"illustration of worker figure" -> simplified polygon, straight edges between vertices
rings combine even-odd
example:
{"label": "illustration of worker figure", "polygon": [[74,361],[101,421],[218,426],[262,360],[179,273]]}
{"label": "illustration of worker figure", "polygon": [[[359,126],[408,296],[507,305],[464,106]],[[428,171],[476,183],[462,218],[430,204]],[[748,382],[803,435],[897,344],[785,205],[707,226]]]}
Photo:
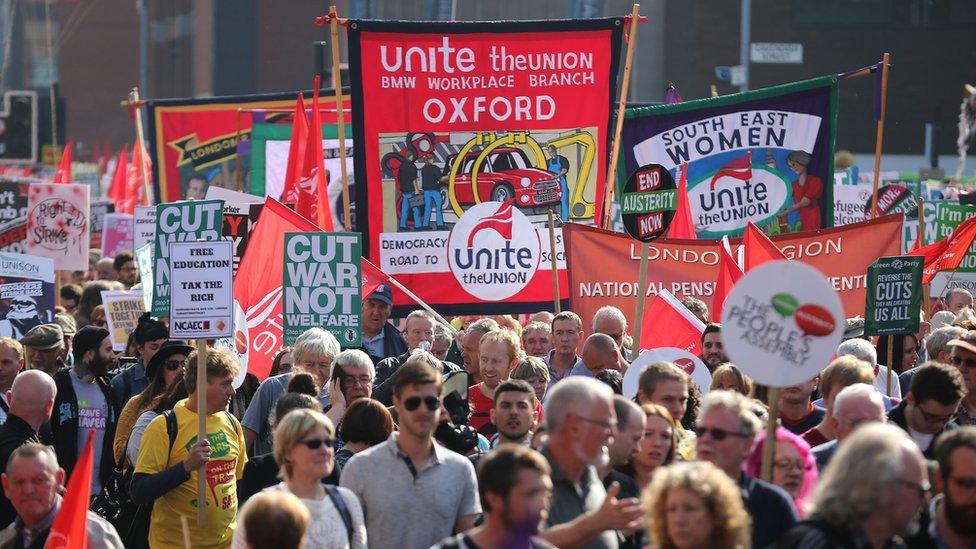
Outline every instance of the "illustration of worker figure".
{"label": "illustration of worker figure", "polygon": [[564,222],[569,222],[569,202],[570,198],[566,175],[569,169],[569,162],[567,158],[557,154],[557,148],[550,144],[547,148],[550,157],[547,164],[547,170],[555,174],[559,177],[561,192],[561,220]]}
{"label": "illustration of worker figure", "polygon": [[414,163],[415,155],[413,151],[408,148],[403,153],[405,159],[398,168],[397,179],[402,196],[399,224],[399,229],[407,231],[407,222],[408,208],[413,210],[414,230],[421,228],[420,217],[420,206],[422,202],[421,190],[418,178],[418,172]]}
{"label": "illustration of worker figure", "polygon": [[420,173],[424,203],[424,211],[422,217],[422,226],[428,229],[431,219],[431,207],[436,213],[436,230],[446,230],[443,218],[443,206],[442,197],[440,191],[440,185],[442,174],[442,170],[433,163],[433,154],[426,154],[424,157],[424,165]]}
{"label": "illustration of worker figure", "polygon": [[817,230],[821,228],[821,219],[820,202],[823,189],[823,183],[820,178],[807,172],[811,159],[811,154],[801,150],[794,150],[787,156],[787,163],[790,169],[798,175],[797,179],[792,182],[792,195],[794,203],[782,211],[780,216],[795,211],[799,213],[801,231]]}

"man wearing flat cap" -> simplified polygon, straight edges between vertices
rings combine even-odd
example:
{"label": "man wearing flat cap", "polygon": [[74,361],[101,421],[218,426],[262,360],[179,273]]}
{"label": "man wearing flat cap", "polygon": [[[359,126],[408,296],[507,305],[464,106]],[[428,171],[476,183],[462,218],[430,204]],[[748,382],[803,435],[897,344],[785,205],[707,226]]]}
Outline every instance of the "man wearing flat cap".
{"label": "man wearing flat cap", "polygon": [[57,389],[57,394],[50,424],[52,429],[53,443],[58,459],[69,477],[91,430],[95,430],[93,474],[91,484],[91,495],[99,494],[102,487],[102,481],[110,479],[114,466],[113,442],[117,419],[117,407],[113,398],[107,373],[115,358],[108,330],[92,326],[85,326],[76,333],[72,341],[74,363],[72,367],[58,371],[54,376]]}
{"label": "man wearing flat cap", "polygon": [[823,191],[823,182],[819,177],[809,174],[807,170],[811,160],[811,155],[801,149],[790,152],[787,158],[787,163],[790,169],[797,174],[797,179],[792,182],[792,195],[794,203],[781,211],[779,215],[785,215],[797,210],[800,220],[800,231],[819,230],[822,225],[820,203]]}
{"label": "man wearing flat cap", "polygon": [[63,356],[65,346],[63,330],[59,325],[54,323],[36,326],[26,333],[20,341],[25,348],[28,368],[40,370],[52,376],[57,372],[65,367]]}

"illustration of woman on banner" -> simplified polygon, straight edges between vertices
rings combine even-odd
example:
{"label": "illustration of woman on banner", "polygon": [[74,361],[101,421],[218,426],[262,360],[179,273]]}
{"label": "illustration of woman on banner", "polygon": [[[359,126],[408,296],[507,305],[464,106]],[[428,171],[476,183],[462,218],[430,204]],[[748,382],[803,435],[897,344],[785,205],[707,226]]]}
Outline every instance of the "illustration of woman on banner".
{"label": "illustration of woman on banner", "polygon": [[820,201],[823,191],[823,183],[820,178],[807,172],[807,168],[811,160],[811,154],[801,150],[794,150],[786,157],[789,168],[799,176],[792,183],[792,194],[794,203],[783,210],[780,215],[785,216],[794,211],[798,212],[800,220],[799,227],[800,231],[816,230],[821,228],[821,220]]}

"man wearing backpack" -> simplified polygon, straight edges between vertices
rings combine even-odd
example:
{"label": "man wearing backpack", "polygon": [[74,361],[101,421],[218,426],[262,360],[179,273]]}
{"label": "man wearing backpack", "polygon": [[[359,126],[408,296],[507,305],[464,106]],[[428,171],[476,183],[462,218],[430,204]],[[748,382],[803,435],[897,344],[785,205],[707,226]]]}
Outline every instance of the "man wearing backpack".
{"label": "man wearing backpack", "polygon": [[[131,489],[132,500],[139,504],[154,503],[149,532],[149,546],[154,547],[175,547],[184,545],[180,516],[189,517],[190,545],[195,548],[223,548],[230,547],[238,507],[236,485],[247,461],[242,426],[226,409],[235,392],[232,384],[239,369],[236,361],[227,351],[210,349],[207,356],[205,402],[200,402],[196,389],[196,352],[188,356],[185,382],[190,398],[178,402],[172,412],[155,418],[146,429],[136,463]],[[206,525],[198,526],[195,517],[197,510],[197,473],[202,464],[206,475]],[[198,412],[202,407],[206,414],[206,439],[197,441]]]}

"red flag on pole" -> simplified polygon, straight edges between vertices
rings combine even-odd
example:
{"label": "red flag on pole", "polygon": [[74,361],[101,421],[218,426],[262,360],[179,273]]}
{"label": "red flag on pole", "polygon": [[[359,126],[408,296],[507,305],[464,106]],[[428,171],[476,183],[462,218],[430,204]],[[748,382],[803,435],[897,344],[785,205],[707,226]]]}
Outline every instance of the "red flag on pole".
{"label": "red flag on pole", "polygon": [[309,189],[314,199],[313,206],[314,220],[321,229],[328,232],[333,231],[333,223],[328,194],[328,185],[324,161],[319,98],[320,77],[316,75],[314,83],[311,124],[308,136],[308,144],[305,151],[305,161],[304,170],[305,178],[310,179]]}
{"label": "red flag on pole", "polygon": [[688,164],[685,163],[681,166],[677,191],[677,208],[669,229],[668,238],[675,239],[689,239],[696,240],[697,238],[688,195],[687,190],[687,172]]}
{"label": "red flag on pole", "polygon": [[721,322],[721,314],[725,299],[731,292],[734,285],[744,274],[729,251],[727,238],[723,238],[719,246],[718,276],[712,303],[711,312],[711,321],[717,323]]}
{"label": "red flag on pole", "polygon": [[94,431],[90,430],[88,436],[87,441],[73,470],[73,474],[70,479],[59,511],[53,522],[45,544],[45,549],[88,549],[87,523],[93,468],[93,447]]}
{"label": "red flag on pole", "polygon": [[63,150],[59,167],[54,175],[52,183],[69,183],[72,179],[71,164],[73,143],[69,139]]}
{"label": "red flag on pole", "polygon": [[678,299],[667,290],[662,290],[649,304],[645,309],[640,340],[640,349],[651,349],[665,347],[675,347],[697,355],[701,355],[701,335],[705,328],[704,323],[692,314]]}
{"label": "red flag on pole", "polygon": [[756,225],[749,221],[743,238],[744,254],[744,263],[743,268],[744,272],[748,272],[752,269],[768,261],[781,260],[789,259],[782,252]]}
{"label": "red flag on pole", "polygon": [[233,289],[235,301],[239,304],[247,319],[246,337],[248,352],[248,370],[261,380],[268,377],[274,357],[283,345],[282,318],[282,297],[284,238],[285,232],[309,232],[321,230],[311,222],[272,198],[268,197],[235,276]]}
{"label": "red flag on pole", "polygon": [[958,268],[976,236],[976,217],[968,219],[958,226],[948,238],[910,252],[909,255],[923,256],[925,263],[922,280],[923,284],[929,284],[939,271],[952,271]]}
{"label": "red flag on pole", "polygon": [[385,283],[389,280],[390,276],[367,259],[363,257],[361,266],[362,272],[362,297],[363,301],[381,285]]}
{"label": "red flag on pole", "polygon": [[280,198],[282,202],[299,204],[299,193],[301,192],[300,177],[303,172],[303,166],[308,136],[308,124],[303,95],[298,94],[293,120],[288,159],[283,191]]}
{"label": "red flag on pole", "polygon": [[128,154],[128,148],[126,144],[118,155],[117,162],[110,187],[107,196],[114,202],[116,211],[123,212],[125,204],[127,188]]}

